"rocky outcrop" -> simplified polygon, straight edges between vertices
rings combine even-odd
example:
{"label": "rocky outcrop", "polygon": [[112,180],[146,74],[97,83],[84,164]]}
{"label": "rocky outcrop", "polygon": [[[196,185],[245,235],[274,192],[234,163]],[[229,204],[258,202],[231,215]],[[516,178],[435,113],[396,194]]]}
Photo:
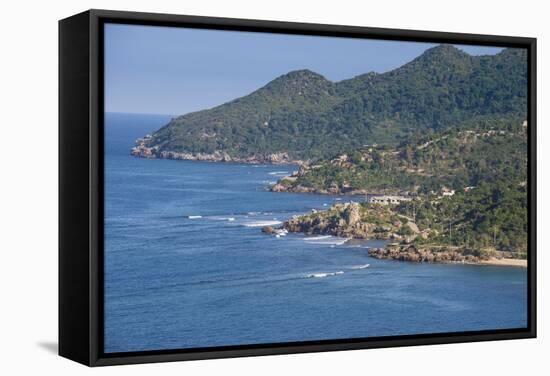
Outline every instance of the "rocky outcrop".
{"label": "rocky outcrop", "polygon": [[256,154],[244,157],[232,157],[227,152],[221,151],[216,151],[212,153],[196,153],[180,152],[161,150],[156,146],[148,146],[148,142],[151,138],[144,137],[136,140],[136,145],[132,148],[130,153],[132,156],[151,159],[190,160],[197,161],[220,162],[248,163],[251,164],[289,164],[293,163],[300,164],[304,162],[292,158],[286,153],[282,152],[278,153]]}
{"label": "rocky outcrop", "polygon": [[347,225],[352,227],[356,225],[361,219],[359,208],[359,204],[355,203],[351,203],[344,209],[343,216],[344,220],[345,220]]}
{"label": "rocky outcrop", "polygon": [[378,191],[370,191],[358,189],[350,189],[342,188],[335,186],[328,187],[327,189],[320,189],[312,187],[305,186],[300,184],[285,184],[284,180],[289,177],[281,179],[275,184],[270,187],[271,192],[281,192],[304,193],[310,193],[330,195],[357,195],[378,194]]}
{"label": "rocky outcrop", "polygon": [[[386,191],[358,189],[352,187],[346,184],[338,185],[334,183],[326,187],[318,188],[304,185],[300,183],[302,177],[320,167],[320,165],[310,165],[307,163],[302,162],[298,171],[289,176],[282,177],[274,184],[269,188],[273,192],[310,193],[332,195],[357,195],[380,194],[388,193]],[[341,161],[337,158],[329,163],[336,163],[333,161]],[[339,162],[338,166],[342,167],[343,162]]]}
{"label": "rocky outcrop", "polygon": [[265,226],[262,228],[262,232],[268,234],[274,234],[276,230],[271,226]]}
{"label": "rocky outcrop", "polygon": [[[290,232],[299,232],[307,234],[331,235],[349,238],[366,239],[400,239],[401,237],[395,233],[399,230],[393,223],[398,223],[397,216],[387,208],[381,207],[367,207],[355,202],[346,203],[333,205],[330,209],[300,216],[295,216],[289,220],[283,223],[283,227]],[[377,218],[377,223],[369,222],[368,218]]]}
{"label": "rocky outcrop", "polygon": [[262,228],[262,232],[269,235],[273,235],[278,238],[282,236],[286,236],[288,232],[289,231],[284,228],[279,228],[281,227],[275,228],[271,226],[265,226]]}
{"label": "rocky outcrop", "polygon": [[277,183],[270,187],[270,190],[273,192],[285,192],[287,191],[287,187],[283,184],[281,183]]}
{"label": "rocky outcrop", "polygon": [[294,186],[285,183],[285,179],[283,178],[277,183],[270,187],[270,191],[275,192],[282,192],[305,193],[309,193],[328,194],[328,191],[319,191],[313,188],[300,185]]}
{"label": "rocky outcrop", "polygon": [[369,256],[379,259],[387,259],[414,262],[445,263],[475,263],[484,262],[493,259],[497,259],[511,257],[511,254],[507,254],[506,252],[502,252],[474,249],[466,247],[435,246],[409,245],[400,245],[394,244],[389,245],[385,248],[372,248],[368,250]]}
{"label": "rocky outcrop", "polygon": [[[290,177],[286,177],[281,179],[275,184],[270,187],[271,192],[281,192],[304,193],[310,193],[332,195],[359,195],[376,194],[379,192],[375,191],[358,190],[350,189],[342,189],[336,186],[332,186],[326,189],[319,189],[298,184],[285,184],[285,180]],[[295,176],[290,176],[291,178]]]}

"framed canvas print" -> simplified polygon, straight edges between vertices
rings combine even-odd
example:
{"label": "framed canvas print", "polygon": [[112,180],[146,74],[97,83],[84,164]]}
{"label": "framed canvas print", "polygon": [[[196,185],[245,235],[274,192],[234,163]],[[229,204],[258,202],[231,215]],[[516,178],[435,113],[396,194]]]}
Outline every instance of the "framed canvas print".
{"label": "framed canvas print", "polygon": [[536,266],[535,221],[536,40],[527,38],[92,10],[59,21],[60,124],[59,354],[89,366],[523,338],[536,336],[535,281]]}

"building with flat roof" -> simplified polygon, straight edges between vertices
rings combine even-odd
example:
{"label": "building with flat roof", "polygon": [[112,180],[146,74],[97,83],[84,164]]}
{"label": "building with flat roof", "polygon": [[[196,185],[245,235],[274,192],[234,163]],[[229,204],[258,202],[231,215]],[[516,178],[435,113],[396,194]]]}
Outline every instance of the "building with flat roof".
{"label": "building with flat roof", "polygon": [[380,204],[385,205],[394,204],[398,204],[402,202],[405,202],[412,201],[412,197],[395,195],[369,195],[367,198],[367,203]]}

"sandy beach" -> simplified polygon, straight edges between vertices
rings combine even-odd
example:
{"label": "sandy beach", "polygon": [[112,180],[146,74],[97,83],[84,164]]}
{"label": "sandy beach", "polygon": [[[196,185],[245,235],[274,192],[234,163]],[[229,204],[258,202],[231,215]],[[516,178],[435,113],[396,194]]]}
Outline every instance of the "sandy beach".
{"label": "sandy beach", "polygon": [[501,258],[503,259],[492,258],[484,261],[480,261],[479,264],[490,265],[502,266],[506,266],[527,267],[527,260],[521,259]]}

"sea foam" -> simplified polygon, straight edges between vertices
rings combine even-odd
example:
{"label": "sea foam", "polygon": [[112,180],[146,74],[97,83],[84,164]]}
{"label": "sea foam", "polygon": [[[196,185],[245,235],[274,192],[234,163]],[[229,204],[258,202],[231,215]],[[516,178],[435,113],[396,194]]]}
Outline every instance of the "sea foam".
{"label": "sea foam", "polygon": [[307,278],[322,278],[330,276],[340,275],[344,274],[344,271],[339,271],[335,272],[317,273],[309,274],[305,277]]}
{"label": "sea foam", "polygon": [[287,171],[273,171],[275,172],[270,172],[267,174],[272,175],[287,175],[290,173]]}
{"label": "sea foam", "polygon": [[303,239],[306,241],[313,241],[317,240],[326,239],[332,238],[333,237],[329,235],[325,235],[323,236],[307,237]]}
{"label": "sea foam", "polygon": [[325,236],[307,237],[303,240],[308,244],[329,245],[342,245],[346,243],[346,242],[350,240],[350,238],[344,238],[327,235]]}
{"label": "sea foam", "polygon": [[244,226],[247,227],[260,227],[278,225],[282,223],[283,222],[276,220],[266,220],[262,221],[252,221],[243,223]]}

